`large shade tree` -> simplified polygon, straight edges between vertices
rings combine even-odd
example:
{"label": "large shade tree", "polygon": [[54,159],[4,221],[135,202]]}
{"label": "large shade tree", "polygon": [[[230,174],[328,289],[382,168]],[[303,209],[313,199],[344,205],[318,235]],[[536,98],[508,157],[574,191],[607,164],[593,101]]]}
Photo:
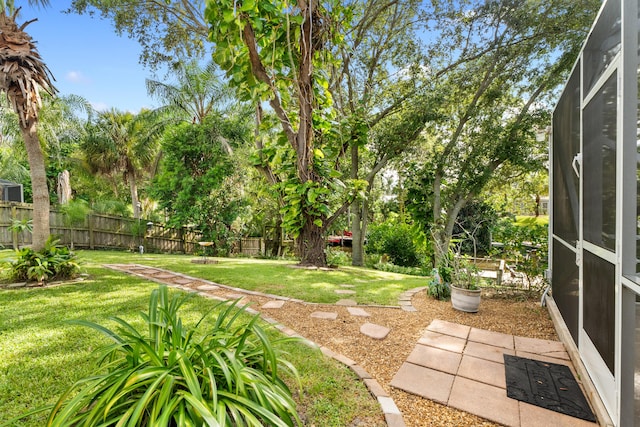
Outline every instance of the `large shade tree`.
{"label": "large shade tree", "polygon": [[206,17],[211,25],[210,37],[215,44],[213,58],[225,71],[241,97],[258,103],[267,102],[276,119],[281,132],[274,144],[260,151],[258,165],[279,178],[276,188],[283,199],[283,227],[296,237],[297,251],[303,265],[323,266],[327,264],[324,251],[326,230],[337,217],[346,211],[349,203],[344,203],[336,210],[332,210],[331,199],[337,195],[351,196],[361,189],[361,184],[355,181],[346,186],[339,184],[333,171],[336,157],[339,153],[332,121],[335,117],[328,76],[329,66],[334,62],[331,47],[339,45],[342,41],[340,22],[348,18],[350,11],[338,2],[299,1],[293,2],[271,1],[242,1],[221,0],[207,2]]}
{"label": "large shade tree", "polygon": [[[0,91],[5,93],[13,109],[19,117],[19,124],[27,152],[32,183],[34,208],[33,215],[32,248],[38,250],[43,248],[50,234],[49,221],[50,202],[46,177],[45,160],[38,136],[39,111],[41,106],[40,89],[53,94],[55,89],[51,82],[53,78],[40,56],[32,39],[25,29],[32,21],[28,21],[19,26],[16,21],[19,9],[15,9],[14,1],[0,1],[1,10],[0,19]],[[28,3],[46,5],[49,1],[41,0]]]}
{"label": "large shade tree", "polygon": [[441,120],[428,126],[428,141],[421,164],[412,174],[414,195],[413,201],[424,205],[416,207],[427,211],[426,221],[434,241],[436,262],[441,261],[448,250],[459,213],[466,204],[478,197],[490,181],[507,164],[517,168],[529,168],[539,160],[535,132],[547,126],[548,118],[545,113],[548,97],[563,80],[574,62],[581,43],[599,6],[599,1],[578,2],[566,0],[551,3],[534,1],[500,0],[487,2],[483,0],[453,0],[441,2],[435,26],[444,29],[438,41],[441,55],[437,58],[443,70],[437,83],[443,97],[438,109],[441,113]]}

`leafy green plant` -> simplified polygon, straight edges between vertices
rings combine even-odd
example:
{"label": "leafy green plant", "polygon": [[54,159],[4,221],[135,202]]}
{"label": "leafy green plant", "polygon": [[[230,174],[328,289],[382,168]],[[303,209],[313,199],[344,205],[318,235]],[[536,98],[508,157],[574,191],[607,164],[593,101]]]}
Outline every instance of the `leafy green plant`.
{"label": "leafy green plant", "polygon": [[[24,233],[26,232],[31,233],[33,228],[32,220],[28,218],[22,219],[13,219],[10,226],[8,228],[9,231],[14,232],[21,237],[21,242],[24,246]],[[14,241],[14,249],[18,249],[17,245],[18,241]]]}
{"label": "leafy green plant", "polygon": [[451,295],[451,290],[449,286],[440,276],[438,269],[434,268],[432,271],[430,279],[428,284],[427,293],[432,297],[441,301],[449,299]]}
{"label": "leafy green plant", "polygon": [[98,350],[101,355],[98,372],[77,382],[60,397],[49,416],[48,426],[109,426],[132,425],[226,426],[231,425],[254,426],[283,426],[301,425],[290,390],[280,375],[281,368],[297,378],[297,370],[283,358],[276,345],[294,338],[285,338],[272,341],[258,323],[258,315],[245,323],[243,315],[246,307],[236,310],[237,301],[224,307],[224,301],[215,306],[220,311],[211,328],[205,329],[207,313],[192,327],[185,326],[177,311],[191,295],[170,297],[166,286],[162,285],[151,293],[148,313],[141,313],[146,329],[146,334],[120,318],[112,318],[118,325],[116,332],[92,322],[76,321],[72,323],[92,328],[108,336],[114,342]]}
{"label": "leafy green plant", "polygon": [[330,248],[325,249],[327,264],[331,266],[338,266],[343,265],[341,266],[351,265],[351,258],[350,254],[342,250],[338,249]]}
{"label": "leafy green plant", "polygon": [[372,226],[368,236],[367,249],[369,253],[387,254],[391,262],[397,266],[408,267],[415,267],[420,264],[421,258],[417,246],[412,237],[414,233],[412,229],[409,225],[395,221],[388,221],[376,226]]}
{"label": "leafy green plant", "polygon": [[40,283],[53,280],[73,278],[79,271],[79,266],[76,260],[75,254],[66,247],[59,246],[59,240],[50,237],[47,241],[44,248],[38,252],[30,248],[23,248],[17,252],[17,258],[14,262],[10,263],[10,275],[13,280],[20,281],[36,281]]}
{"label": "leafy green plant", "polygon": [[534,217],[521,217],[517,222],[507,217],[500,220],[493,230],[494,239],[502,244],[500,248],[496,250],[494,254],[506,259],[518,272],[522,273],[525,287],[531,290],[542,291],[544,287],[543,273],[548,267],[548,224],[539,221]]}
{"label": "leafy green plant", "polygon": [[86,201],[81,199],[75,199],[60,207],[61,212],[64,214],[63,219],[64,225],[70,228],[70,246],[73,251],[74,245],[73,237],[74,233],[74,228],[83,225],[87,217],[90,213],[91,209]]}

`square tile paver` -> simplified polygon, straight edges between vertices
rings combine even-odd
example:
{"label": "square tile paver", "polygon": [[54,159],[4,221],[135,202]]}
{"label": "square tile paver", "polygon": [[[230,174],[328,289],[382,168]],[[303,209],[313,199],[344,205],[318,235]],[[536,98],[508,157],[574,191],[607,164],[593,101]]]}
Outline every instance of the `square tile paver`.
{"label": "square tile paver", "polygon": [[468,336],[471,328],[468,326],[462,325],[440,320],[435,318],[430,324],[427,329],[431,331],[466,339]]}
{"label": "square tile paver", "polygon": [[499,347],[495,347],[490,345],[469,341],[471,342],[468,342],[464,351],[464,354],[491,361],[498,363],[504,363],[504,354],[515,355],[515,351]]}
{"label": "square tile paver", "polygon": [[509,335],[505,334],[476,328],[472,328],[470,332],[468,337],[469,341],[472,341],[509,349],[514,349],[514,339],[513,335]]}
{"label": "square tile paver", "polygon": [[512,427],[520,427],[520,419],[518,401],[507,397],[505,389],[500,388],[478,382],[461,377],[456,377],[452,387],[448,404],[452,407],[468,412],[501,424]]}
{"label": "square tile paver", "polygon": [[446,373],[405,362],[391,381],[392,386],[403,390],[446,405],[453,385],[454,376]]}
{"label": "square tile paver", "polygon": [[594,423],[546,409],[523,402],[519,401],[520,415],[520,423],[521,427],[597,427],[598,425]]}
{"label": "square tile paver", "polygon": [[424,333],[418,342],[420,344],[437,348],[453,352],[462,353],[464,349],[466,342],[464,339],[448,335],[445,335],[427,330]]}
{"label": "square tile paver", "polygon": [[458,369],[462,355],[460,353],[456,353],[428,346],[421,345],[417,345],[407,359],[407,362],[455,375]]}
{"label": "square tile paver", "polygon": [[502,364],[466,355],[463,356],[458,370],[457,375],[463,377],[501,388],[506,390],[505,366]]}
{"label": "square tile paver", "polygon": [[337,294],[346,295],[351,295],[356,294],[356,291],[351,290],[347,289],[338,289],[333,291]]}
{"label": "square tile paver", "polygon": [[557,341],[546,340],[515,336],[514,338],[516,350],[537,354],[541,354],[557,352],[564,352],[565,350],[564,346],[561,342]]}

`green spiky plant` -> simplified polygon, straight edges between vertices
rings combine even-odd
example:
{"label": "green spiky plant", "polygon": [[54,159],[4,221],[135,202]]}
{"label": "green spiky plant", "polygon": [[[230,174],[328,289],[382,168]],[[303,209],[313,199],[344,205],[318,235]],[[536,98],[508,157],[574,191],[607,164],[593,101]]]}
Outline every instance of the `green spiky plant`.
{"label": "green spiky plant", "polygon": [[193,328],[185,326],[177,312],[190,295],[170,297],[166,286],[162,285],[151,293],[148,313],[141,313],[147,328],[146,334],[120,318],[112,318],[118,324],[117,332],[88,321],[73,321],[72,323],[93,328],[109,337],[114,342],[98,350],[101,355],[99,372],[76,383],[62,395],[50,413],[47,426],[248,426],[286,426],[301,425],[290,390],[280,375],[280,369],[289,372],[293,378],[298,379],[296,368],[281,357],[276,345],[294,338],[271,339],[259,325],[257,315],[246,322],[246,306],[236,310],[237,301],[231,304],[222,302],[213,309],[219,312],[213,324],[204,321],[208,315],[203,316]]}

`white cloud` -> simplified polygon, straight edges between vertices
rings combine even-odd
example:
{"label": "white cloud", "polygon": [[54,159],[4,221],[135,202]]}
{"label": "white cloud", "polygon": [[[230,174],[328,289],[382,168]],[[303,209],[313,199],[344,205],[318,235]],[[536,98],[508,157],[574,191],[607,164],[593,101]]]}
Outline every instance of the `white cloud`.
{"label": "white cloud", "polygon": [[80,71],[69,71],[65,76],[67,81],[74,83],[88,83],[89,79],[84,76]]}

